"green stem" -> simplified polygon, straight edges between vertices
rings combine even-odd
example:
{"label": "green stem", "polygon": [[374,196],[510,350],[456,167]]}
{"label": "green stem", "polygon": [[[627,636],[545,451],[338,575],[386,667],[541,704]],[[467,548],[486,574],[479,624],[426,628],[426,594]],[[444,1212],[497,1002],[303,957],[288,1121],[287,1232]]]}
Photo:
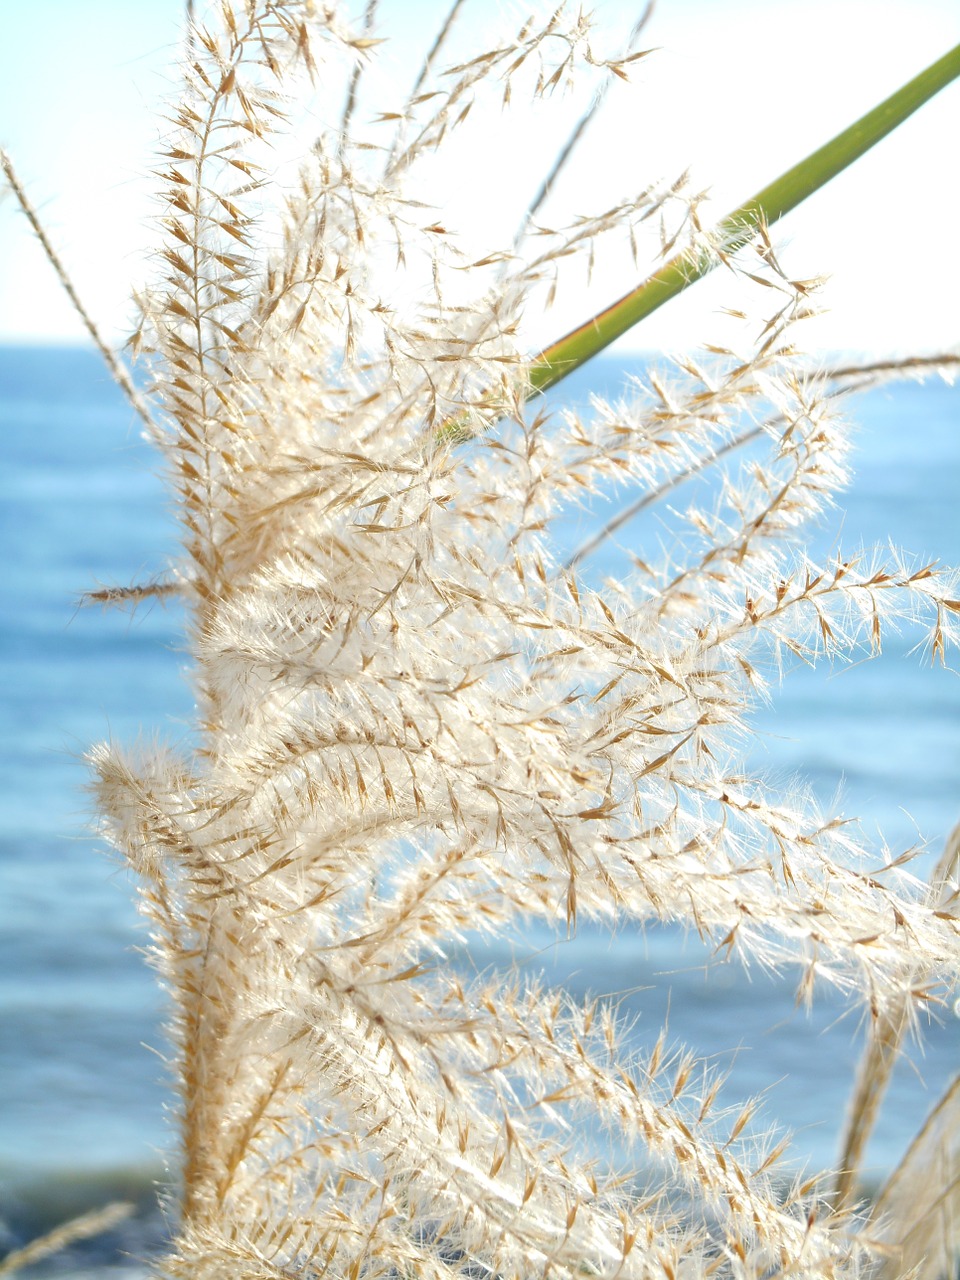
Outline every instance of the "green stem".
{"label": "green stem", "polygon": [[[935,94],[960,75],[960,45],[957,46],[844,131],[747,200],[718,224],[717,236],[725,252],[733,252],[748,241],[760,223],[772,224],[833,178],[904,121]],[[718,256],[703,248],[684,251],[669,261],[643,283],[596,316],[541,351],[527,367],[532,393],[551,387],[713,268]]]}

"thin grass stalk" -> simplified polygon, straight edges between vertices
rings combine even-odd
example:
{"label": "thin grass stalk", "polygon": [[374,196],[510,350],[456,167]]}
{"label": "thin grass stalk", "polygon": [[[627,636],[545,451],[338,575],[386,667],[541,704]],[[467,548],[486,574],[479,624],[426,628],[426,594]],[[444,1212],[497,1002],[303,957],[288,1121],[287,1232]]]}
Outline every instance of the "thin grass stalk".
{"label": "thin grass stalk", "polygon": [[[674,256],[639,286],[532,357],[527,367],[528,397],[551,388],[744,246],[753,236],[784,216],[868,151],[960,75],[960,43],[845,130],[755,194],[719,222],[711,237]],[[447,420],[436,433],[440,442],[457,444],[476,434],[465,413]],[[490,408],[496,408],[496,396],[490,395]]]}
{"label": "thin grass stalk", "polygon": [[562,566],[564,572],[572,571],[604,545],[622,527],[641,512],[673,491],[686,481],[735,451],[762,437],[764,428],[758,426],[734,438],[673,476],[667,481],[641,496],[619,511],[604,524],[601,529],[581,544]]}
{"label": "thin grass stalk", "polygon": [[915,356],[835,366],[825,369],[825,376],[831,380],[847,379],[856,381],[848,386],[847,390],[861,390],[864,386],[881,380],[887,376],[905,377],[911,374],[921,375],[926,372],[940,372],[945,375],[946,371],[960,366],[960,352],[942,352],[931,356]]}
{"label": "thin grass stalk", "polygon": [[106,341],[76,290],[70,276],[47,234],[36,210],[25,190],[6,151],[0,149],[0,167],[5,177],[59,281],[92,340],[102,356],[114,379],[139,417],[150,430],[153,426],[152,417],[126,365]]}
{"label": "thin grass stalk", "polygon": [[[525,213],[514,240],[514,249],[519,248],[532,220],[543,205],[582,139],[586,131],[602,107],[613,81],[608,78],[594,97],[589,107],[580,118],[562,147]],[[640,36],[648,24],[654,13],[655,0],[649,0],[633,28],[628,39],[624,56],[635,59],[643,58],[648,51],[638,52],[636,47]]]}
{"label": "thin grass stalk", "polygon": [[947,1280],[956,1275],[960,1229],[960,1153],[957,1136],[960,1131],[960,1076],[955,1076],[929,1115],[896,1170],[890,1176],[873,1205],[867,1230],[872,1240],[879,1241],[881,1264],[875,1271],[875,1280],[897,1280],[908,1275],[913,1280]]}
{"label": "thin grass stalk", "polygon": [[[362,59],[358,58],[351,77],[347,95],[341,118],[340,131],[342,138],[346,139],[349,135],[359,87],[364,65]],[[368,0],[364,16],[364,34],[369,37],[374,21],[379,0]]]}
{"label": "thin grass stalk", "polygon": [[458,14],[466,0],[455,0],[445,18],[432,45],[428,51],[420,68],[415,82],[410,94],[411,101],[415,100],[432,69],[449,35]]}
{"label": "thin grass stalk", "polygon": [[84,1214],[59,1225],[21,1248],[16,1249],[7,1254],[0,1263],[0,1277],[12,1276],[23,1269],[57,1253],[74,1243],[94,1237],[108,1231],[133,1213],[135,1206],[126,1202],[112,1202],[103,1207]]}
{"label": "thin grass stalk", "polygon": [[745,245],[760,227],[771,225],[836,176],[912,115],[918,109],[960,75],[960,43],[845,130],[755,194],[719,222],[712,238],[715,248],[704,244],[676,255],[647,280],[613,304],[534,356],[528,371],[532,394],[553,386],[711,270],[726,257]]}
{"label": "thin grass stalk", "polygon": [[[454,26],[458,15],[467,0],[454,0],[444,19],[431,46],[427,52],[419,69],[408,99],[409,105],[415,103],[421,90],[432,70]],[[393,139],[385,165],[385,172],[389,172],[395,160],[402,143],[403,133],[403,121],[401,121]]]}

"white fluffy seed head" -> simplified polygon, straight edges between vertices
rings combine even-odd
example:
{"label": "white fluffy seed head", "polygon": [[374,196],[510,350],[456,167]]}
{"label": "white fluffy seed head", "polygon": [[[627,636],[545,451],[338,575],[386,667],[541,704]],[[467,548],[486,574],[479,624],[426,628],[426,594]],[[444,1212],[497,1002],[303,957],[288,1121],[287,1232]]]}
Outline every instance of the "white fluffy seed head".
{"label": "white fluffy seed head", "polygon": [[[820,381],[805,373],[791,349],[792,326],[809,310],[808,287],[788,280],[765,243],[744,255],[775,293],[777,312],[750,347],[655,373],[619,400],[565,413],[529,399],[517,330],[525,306],[601,239],[667,213],[678,192],[652,189],[599,215],[471,262],[416,188],[420,168],[454,142],[469,103],[516,80],[544,99],[571,75],[622,70],[597,55],[586,17],[561,8],[447,70],[439,53],[377,147],[335,129],[310,137],[294,185],[276,189],[266,159],[296,90],[342,63],[348,84],[377,49],[334,8],[287,0],[225,0],[220,31],[198,30],[165,166],[163,277],[148,299],[141,339],[152,359],[156,424],[182,521],[199,706],[198,751],[190,761],[95,751],[106,828],[139,874],[175,1010],[181,1098],[183,1216],[164,1274],[197,1277],[542,1275],[677,1277],[854,1274],[861,1252],[839,1223],[809,1215],[809,1186],[785,1194],[772,1173],[778,1150],[750,1145],[750,1106],[725,1112],[710,1074],[662,1046],[638,1060],[606,1004],[587,1007],[507,972],[468,980],[450,957],[471,936],[518,937],[534,923],[563,938],[585,919],[606,926],[682,921],[730,952],[798,965],[804,994],[822,977],[865,996],[875,1014],[958,974],[957,922],[915,894],[896,870],[871,875],[846,826],[746,775],[738,755],[751,709],[784,652],[811,659],[878,645],[887,615],[917,615],[938,649],[955,634],[957,583],[927,566],[854,557],[817,567],[798,550],[798,534],[846,480],[846,433]],[[761,452],[727,471],[710,505],[686,509],[670,556],[648,557],[611,593],[563,562],[555,521],[601,495],[663,491],[749,438]]]}

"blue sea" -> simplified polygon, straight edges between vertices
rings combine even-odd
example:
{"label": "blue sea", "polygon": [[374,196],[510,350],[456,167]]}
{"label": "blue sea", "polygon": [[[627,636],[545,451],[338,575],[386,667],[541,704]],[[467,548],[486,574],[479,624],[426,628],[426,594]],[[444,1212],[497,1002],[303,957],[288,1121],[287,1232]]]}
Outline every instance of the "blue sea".
{"label": "blue sea", "polygon": [[[159,575],[175,553],[175,530],[155,458],[94,352],[78,348],[0,348],[0,518],[3,540],[0,630],[4,690],[0,758],[0,1255],[74,1213],[117,1197],[136,1201],[137,1215],[103,1239],[79,1246],[30,1275],[138,1274],[135,1261],[160,1246],[163,1230],[155,1189],[165,1184],[163,1153],[172,1146],[163,1055],[163,1002],[139,949],[147,943],[126,874],[93,837],[82,752],[98,739],[187,738],[191,713],[180,612],[157,603],[133,615],[78,606],[79,595],[96,586],[126,584]],[[612,943],[589,932],[536,960],[575,991],[618,992],[639,1036],[654,1039],[668,1010],[670,1035],[729,1073],[728,1098],[764,1093],[764,1122],[795,1130],[795,1160],[814,1170],[832,1162],[863,1026],[827,996],[810,1013],[796,1009],[790,981],[730,966],[706,974],[707,951],[674,931],[650,930],[644,934],[621,931]],[[826,802],[861,816],[867,836],[896,850],[924,843],[927,868],[960,817],[960,679],[909,650],[918,638],[904,633],[874,662],[793,672],[758,721],[753,761],[776,777],[803,776]],[[860,424],[855,483],[818,536],[820,548],[891,542],[932,559],[960,564],[960,389],[934,379],[872,391],[846,407]],[[880,1180],[960,1062],[960,1022],[949,1009],[925,1030],[922,1046],[898,1074],[869,1153],[870,1175]],[[597,361],[566,392],[613,391],[642,361],[610,358]],[[602,578],[641,534],[627,528],[593,571]]]}

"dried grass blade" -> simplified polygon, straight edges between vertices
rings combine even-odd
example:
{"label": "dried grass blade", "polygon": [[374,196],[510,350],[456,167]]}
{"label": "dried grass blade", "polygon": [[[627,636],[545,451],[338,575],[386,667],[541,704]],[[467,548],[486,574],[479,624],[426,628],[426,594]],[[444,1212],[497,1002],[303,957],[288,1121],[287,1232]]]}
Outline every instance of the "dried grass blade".
{"label": "dried grass blade", "polygon": [[8,1276],[53,1254],[78,1241],[90,1238],[108,1230],[131,1214],[134,1208],[132,1204],[124,1202],[113,1202],[104,1207],[85,1214],[64,1223],[19,1249],[10,1252],[0,1263],[0,1276]]}
{"label": "dried grass blade", "polygon": [[[834,1207],[841,1212],[851,1206],[857,1191],[857,1178],[869,1138],[872,1132],[910,1021],[906,1000],[900,999],[896,1005],[876,1019],[859,1067],[846,1122],[833,1196]],[[960,824],[948,836],[944,852],[931,876],[927,899],[932,906],[945,906],[954,880],[960,855]],[[926,975],[918,974],[920,985]]]}
{"label": "dried grass blade", "polygon": [[960,1243],[960,1075],[954,1079],[881,1192],[871,1214],[871,1237],[892,1248],[892,1256],[886,1257],[875,1275],[878,1280],[892,1280],[908,1274],[916,1280],[941,1280],[954,1274]]}

